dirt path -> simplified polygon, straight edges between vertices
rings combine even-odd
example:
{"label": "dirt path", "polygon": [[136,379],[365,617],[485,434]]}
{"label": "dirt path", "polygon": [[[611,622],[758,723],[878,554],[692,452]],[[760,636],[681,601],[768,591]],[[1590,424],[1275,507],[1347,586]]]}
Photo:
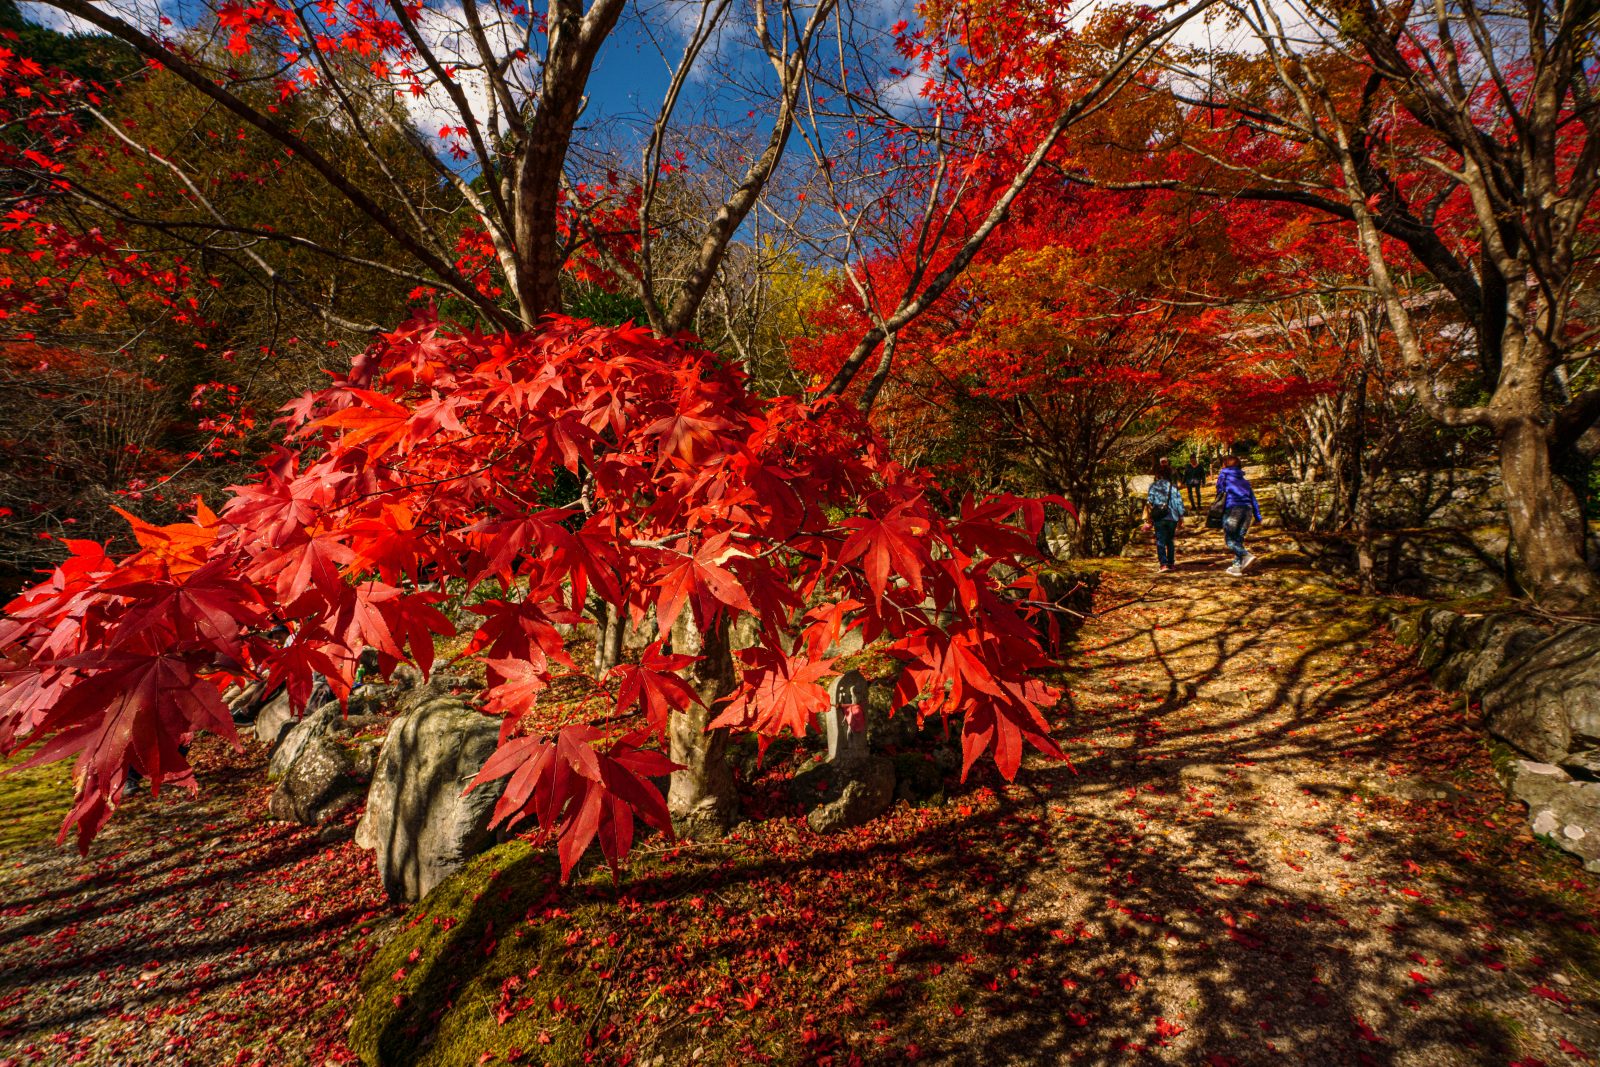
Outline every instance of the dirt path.
{"label": "dirt path", "polygon": [[1077,1038],[1074,1025],[1037,1028],[1038,1018],[1014,1027],[1030,1044],[1021,1056],[1003,1021],[986,1036],[990,1051],[1016,1063],[1079,1055],[1110,1060],[1119,1039],[1160,1061],[1442,1064],[1588,1062],[1600,1049],[1599,879],[1531,836],[1516,805],[1506,802],[1491,778],[1491,753],[1460,702],[1439,696],[1376,625],[1370,606],[1343,596],[1264,547],[1265,563],[1244,579],[1229,579],[1210,535],[1181,543],[1179,569],[1159,577],[1145,564],[1120,566],[1081,637],[1071,700],[1084,727],[1069,741],[1078,774],[1040,767],[1028,784],[1049,811],[1059,862],[1041,865],[1031,881],[1031,915],[1089,935],[1059,953],[1064,972],[1123,975],[1124,994],[1083,1009],[1100,1032],[1092,1042]]}
{"label": "dirt path", "polygon": [[[627,967],[607,989],[617,1014],[577,1013],[602,1035],[595,1061],[682,1063],[699,1048],[703,1062],[1063,1063],[1581,1064],[1600,1051],[1600,881],[1533,837],[1491,780],[1491,752],[1459,703],[1434,693],[1377,626],[1372,611],[1270,552],[1257,575],[1228,579],[1210,534],[1184,541],[1180,570],[1158,578],[1146,563],[1114,563],[1071,660],[1061,739],[1074,767],[1036,760],[1011,788],[978,776],[943,807],[907,808],[851,834],[815,839],[785,804],[780,769],[752,787],[751,808],[769,817],[728,845],[689,851],[658,872],[645,863],[618,888],[598,873],[570,891],[571,905],[494,926],[505,946],[523,939],[518,924],[587,924],[564,944],[632,944]],[[262,821],[261,751],[231,755],[204,747],[206,794],[134,801],[83,863],[72,852],[8,843],[0,868],[0,1063],[328,1063],[350,1059],[342,1038],[370,935],[388,916],[366,856],[348,843]],[[566,1016],[484,1021],[483,1062],[539,1062],[525,1035],[547,1042]],[[443,968],[459,976],[488,965],[494,941]]]}

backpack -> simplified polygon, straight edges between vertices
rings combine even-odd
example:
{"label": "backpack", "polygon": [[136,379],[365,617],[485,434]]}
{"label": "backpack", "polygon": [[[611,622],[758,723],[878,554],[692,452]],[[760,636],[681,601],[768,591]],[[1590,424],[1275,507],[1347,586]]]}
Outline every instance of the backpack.
{"label": "backpack", "polygon": [[1220,493],[1208,510],[1206,520],[1206,526],[1210,529],[1222,529],[1224,525],[1226,508],[1225,499]]}
{"label": "backpack", "polygon": [[[1159,522],[1172,521],[1172,510],[1169,503],[1158,503],[1147,498],[1147,504],[1152,522]],[[1167,500],[1170,502],[1174,488],[1171,483],[1167,481]]]}

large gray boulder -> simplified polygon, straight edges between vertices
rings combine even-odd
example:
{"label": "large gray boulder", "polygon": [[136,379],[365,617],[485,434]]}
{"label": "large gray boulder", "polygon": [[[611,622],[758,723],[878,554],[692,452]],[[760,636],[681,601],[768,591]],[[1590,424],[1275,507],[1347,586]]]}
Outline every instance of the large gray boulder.
{"label": "large gray boulder", "polygon": [[1419,664],[1428,672],[1435,685],[1446,691],[1458,691],[1479,655],[1479,640],[1488,620],[1481,616],[1471,617],[1440,609],[1423,612],[1421,641],[1418,652]]}
{"label": "large gray boulder", "polygon": [[1510,793],[1528,805],[1530,825],[1533,831],[1559,847],[1580,857],[1588,871],[1600,872],[1600,782],[1577,781],[1556,765],[1516,759],[1504,773]]}
{"label": "large gray boulder", "polygon": [[1416,649],[1416,660],[1440,688],[1455,688],[1442,684],[1442,677],[1449,670],[1445,667],[1464,653],[1469,657],[1477,654],[1475,623],[1479,619],[1472,619],[1445,608],[1426,608],[1422,613],[1418,623],[1418,645]]}
{"label": "large gray boulder", "polygon": [[363,695],[362,699],[352,696],[347,708],[341,708],[337,701],[329,701],[297,720],[291,720],[288,729],[282,732],[281,739],[269,758],[267,776],[272,782],[281,779],[320,740],[331,737],[348,739],[361,732],[386,725],[387,719],[381,712],[382,708],[373,695]]}
{"label": "large gray boulder", "polygon": [[253,728],[256,738],[262,743],[274,748],[281,742],[297,720],[291,706],[287,689],[279,689],[277,694],[264,705],[256,717]]}
{"label": "large gray boulder", "polygon": [[278,783],[268,805],[271,816],[315,826],[357,806],[371,779],[378,745],[376,738],[363,739],[357,736],[363,730],[382,725],[385,719],[372,713],[368,705],[352,699],[348,716],[336,701],[328,703],[289,726],[268,760],[268,780]]}
{"label": "large gray boulder", "polygon": [[1491,732],[1540,762],[1600,771],[1600,626],[1571,626],[1535,646],[1519,660],[1501,669],[1483,696],[1483,709]]}
{"label": "large gray boulder", "polygon": [[416,900],[495,842],[488,821],[505,784],[502,779],[462,793],[497,746],[499,721],[469,707],[458,697],[437,693],[412,703],[391,725],[381,748],[355,840],[362,847],[374,850],[385,890],[396,900]]}
{"label": "large gray boulder", "polygon": [[315,737],[302,747],[298,757],[281,777],[269,801],[269,812],[273,817],[309,825],[324,823],[358,806],[366,789],[367,777],[361,774],[359,754],[355,746],[342,743],[333,734]]}
{"label": "large gray boulder", "polygon": [[1390,620],[1398,642],[1418,647],[1418,664],[1428,671],[1435,686],[1447,691],[1464,691],[1475,696],[1498,684],[1503,673],[1515,667],[1534,648],[1550,635],[1516,614],[1465,615],[1443,608],[1433,608]]}
{"label": "large gray boulder", "polygon": [[269,781],[278,781],[299,760],[304,753],[318,741],[338,729],[342,716],[338,703],[329,703],[297,720],[291,718],[286,729],[282,730],[268,762],[267,775]]}
{"label": "large gray boulder", "polygon": [[1512,616],[1500,616],[1493,619],[1485,629],[1478,652],[1465,673],[1462,686],[1470,694],[1482,693],[1495,684],[1503,671],[1514,668],[1532,649],[1544,641],[1549,635],[1544,631]]}

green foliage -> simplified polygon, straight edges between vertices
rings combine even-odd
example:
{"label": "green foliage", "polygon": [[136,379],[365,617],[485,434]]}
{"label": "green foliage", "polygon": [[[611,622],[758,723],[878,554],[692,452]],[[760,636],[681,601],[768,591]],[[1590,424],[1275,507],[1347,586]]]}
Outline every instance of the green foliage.
{"label": "green foliage", "polygon": [[643,302],[636,295],[608,292],[596,286],[586,285],[577,288],[569,300],[567,313],[574,317],[589,320],[597,325],[610,326],[621,326],[630,322],[640,324],[648,321]]}
{"label": "green foliage", "polygon": [[70,35],[27,21],[15,0],[0,0],[0,30],[16,33],[19,40],[6,46],[49,67],[56,67],[86,79],[107,85],[138,70],[140,59],[131,48],[114,38],[100,35]]}

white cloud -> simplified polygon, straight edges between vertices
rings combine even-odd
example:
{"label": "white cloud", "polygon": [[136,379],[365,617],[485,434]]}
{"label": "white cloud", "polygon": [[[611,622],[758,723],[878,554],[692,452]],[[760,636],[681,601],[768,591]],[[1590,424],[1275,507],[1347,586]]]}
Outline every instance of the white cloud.
{"label": "white cloud", "polygon": [[[102,32],[96,27],[45,3],[20,0],[18,6],[23,17],[28,21],[63,33],[76,34],[94,34]],[[107,12],[153,34],[161,32],[162,5],[148,0],[118,0],[98,5]]]}
{"label": "white cloud", "polygon": [[932,80],[928,73],[920,70],[912,70],[899,77],[890,76],[880,79],[876,86],[876,95],[878,103],[896,115],[905,118],[923,109],[928,105],[922,93]]}

